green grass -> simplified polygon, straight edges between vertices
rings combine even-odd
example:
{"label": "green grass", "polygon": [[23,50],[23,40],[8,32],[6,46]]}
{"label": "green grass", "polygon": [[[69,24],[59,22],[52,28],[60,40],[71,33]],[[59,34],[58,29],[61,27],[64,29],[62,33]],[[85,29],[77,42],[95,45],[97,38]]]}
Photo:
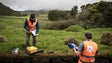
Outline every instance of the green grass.
{"label": "green grass", "polygon": [[77,25],[72,25],[70,26],[64,30],[68,31],[77,32],[84,31],[84,30],[81,26]]}
{"label": "green grass", "polygon": [[[111,50],[112,50],[112,46],[108,46],[100,44],[100,38],[103,32],[112,32],[112,28],[96,28],[94,29],[84,30],[76,32],[72,32],[70,31],[68,32],[64,30],[52,30],[40,29],[40,33],[38,34],[40,34],[37,38],[37,47],[40,49],[44,49],[45,51],[49,51],[62,52],[62,53],[66,51],[69,51],[66,53],[71,53],[71,49],[69,49],[65,44],[64,46],[64,42],[67,38],[71,37],[75,38],[80,42],[82,42],[84,40],[84,36],[85,32],[89,32],[93,33],[93,40],[98,43],[99,49],[99,50],[102,54],[105,53],[105,54],[109,52],[105,52],[108,51],[111,53],[112,53]],[[5,17],[0,17],[0,24],[7,26],[5,28],[0,30],[0,35],[2,35],[7,38],[7,41],[4,43],[0,43],[0,53],[11,53],[11,51],[15,48],[19,47],[21,51],[24,51],[25,39],[26,41],[25,35],[25,31],[23,27],[24,21],[28,16],[27,17],[23,17],[7,16],[3,16]],[[49,21],[48,20],[45,16],[45,15],[41,15],[43,16],[38,17],[41,27],[44,26],[46,25],[44,24],[49,24],[50,22],[50,24],[53,22]],[[30,42],[32,45],[32,38]],[[45,17],[45,20],[44,18]],[[43,23],[44,22],[46,23]]]}

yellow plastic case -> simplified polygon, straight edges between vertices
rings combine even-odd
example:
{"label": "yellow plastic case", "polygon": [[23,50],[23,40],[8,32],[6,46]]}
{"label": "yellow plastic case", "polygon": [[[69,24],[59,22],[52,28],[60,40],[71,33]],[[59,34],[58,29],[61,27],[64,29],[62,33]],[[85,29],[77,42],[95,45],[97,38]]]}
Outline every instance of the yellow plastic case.
{"label": "yellow plastic case", "polygon": [[34,53],[36,53],[38,50],[38,48],[33,46],[29,47],[27,47],[27,52],[31,54]]}

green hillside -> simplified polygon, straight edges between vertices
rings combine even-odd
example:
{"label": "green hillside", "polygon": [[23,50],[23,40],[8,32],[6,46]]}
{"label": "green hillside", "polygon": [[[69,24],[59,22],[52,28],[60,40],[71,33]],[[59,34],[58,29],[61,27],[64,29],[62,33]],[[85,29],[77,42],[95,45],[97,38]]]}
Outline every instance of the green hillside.
{"label": "green hillside", "polygon": [[4,15],[7,16],[13,15],[15,12],[15,11],[4,5],[5,4],[0,3],[0,16]]}

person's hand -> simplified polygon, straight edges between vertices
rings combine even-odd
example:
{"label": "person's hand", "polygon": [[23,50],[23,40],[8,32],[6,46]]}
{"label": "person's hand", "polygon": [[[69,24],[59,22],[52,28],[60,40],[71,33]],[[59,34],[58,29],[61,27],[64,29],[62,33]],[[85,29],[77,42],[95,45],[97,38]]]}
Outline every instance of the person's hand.
{"label": "person's hand", "polygon": [[79,56],[80,54],[79,50],[78,52],[74,47],[73,50],[76,56]]}
{"label": "person's hand", "polygon": [[30,33],[30,31],[26,30],[27,33]]}
{"label": "person's hand", "polygon": [[30,30],[29,32],[31,33],[33,31]]}
{"label": "person's hand", "polygon": [[79,56],[81,54],[79,53],[81,52],[75,51],[76,56]]}

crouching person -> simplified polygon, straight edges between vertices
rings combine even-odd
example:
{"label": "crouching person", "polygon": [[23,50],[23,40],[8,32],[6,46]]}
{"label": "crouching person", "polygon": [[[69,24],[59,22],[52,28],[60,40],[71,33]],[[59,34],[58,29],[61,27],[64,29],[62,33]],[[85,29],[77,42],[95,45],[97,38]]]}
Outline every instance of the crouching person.
{"label": "crouching person", "polygon": [[75,54],[78,56],[79,56],[79,58],[78,63],[94,63],[95,61],[95,57],[94,57],[98,52],[98,47],[96,43],[92,41],[92,34],[90,33],[85,33],[85,40],[79,45],[78,50],[74,49]]}

